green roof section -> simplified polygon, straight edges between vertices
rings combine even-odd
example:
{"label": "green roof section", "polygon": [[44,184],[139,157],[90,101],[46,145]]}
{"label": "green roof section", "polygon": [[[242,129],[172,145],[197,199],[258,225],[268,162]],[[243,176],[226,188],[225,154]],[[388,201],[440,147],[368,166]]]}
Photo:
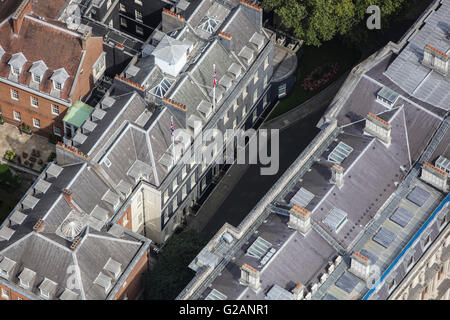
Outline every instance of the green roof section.
{"label": "green roof section", "polygon": [[80,128],[83,124],[89,117],[94,110],[94,108],[80,101],[77,101],[69,108],[66,115],[63,120],[65,122],[78,128]]}

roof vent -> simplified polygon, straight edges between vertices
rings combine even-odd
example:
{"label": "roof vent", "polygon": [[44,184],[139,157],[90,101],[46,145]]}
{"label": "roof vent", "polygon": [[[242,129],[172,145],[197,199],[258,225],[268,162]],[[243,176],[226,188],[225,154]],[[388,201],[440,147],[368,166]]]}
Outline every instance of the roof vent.
{"label": "roof vent", "polygon": [[102,120],[104,116],[106,113],[107,112],[99,108],[95,108],[92,114],[91,113],[91,118],[94,122]]}
{"label": "roof vent", "polygon": [[0,240],[6,240],[6,241],[10,240],[10,239],[15,232],[16,231],[10,228],[5,225],[0,230]]}
{"label": "roof vent", "polygon": [[118,279],[119,275],[120,276],[122,264],[121,264],[113,259],[111,258],[109,258],[103,269],[110,272],[114,274],[115,279]]}
{"label": "roof vent", "polygon": [[112,278],[108,276],[101,272],[100,272],[94,281],[94,284],[96,284],[104,288],[106,294],[108,292],[111,287],[112,283]]}
{"label": "roof vent", "polygon": [[427,44],[424,49],[424,55],[422,63],[427,66],[436,71],[442,74],[447,75],[448,71],[448,65],[449,59],[448,55],[441,51],[428,44]]}
{"label": "roof vent", "polygon": [[32,210],[36,205],[39,201],[39,199],[31,195],[27,195],[22,202],[23,211],[24,210]]}
{"label": "roof vent", "polygon": [[101,103],[102,109],[107,109],[113,106],[115,102],[115,99],[110,96],[105,96]]}
{"label": "roof vent", "polygon": [[250,38],[249,42],[255,45],[256,46],[258,51],[263,47],[264,43],[264,36],[256,32],[255,32],[251,38]]}
{"label": "roof vent", "polygon": [[40,194],[44,194],[47,192],[51,185],[52,184],[42,179],[41,179],[35,184],[34,189],[35,195]]}
{"label": "roof vent", "polygon": [[57,178],[59,175],[63,170],[63,168],[53,163],[52,162],[46,171],[46,178]]}
{"label": "roof vent", "polygon": [[24,214],[18,210],[15,210],[13,214],[11,215],[10,219],[11,223],[17,224],[18,225],[22,224],[25,219],[26,219],[27,215]]}

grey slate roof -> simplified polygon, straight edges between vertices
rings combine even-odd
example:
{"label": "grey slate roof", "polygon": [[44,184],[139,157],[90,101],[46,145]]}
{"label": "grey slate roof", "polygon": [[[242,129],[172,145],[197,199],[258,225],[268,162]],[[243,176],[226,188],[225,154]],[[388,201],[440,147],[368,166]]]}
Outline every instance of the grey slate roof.
{"label": "grey slate roof", "polygon": [[412,95],[423,101],[446,110],[450,110],[450,72],[445,76],[422,65],[423,54],[426,44],[430,45],[447,54],[450,54],[450,44],[448,40],[448,24],[450,13],[450,1],[442,1],[441,7],[425,19],[425,24],[410,40],[407,46],[393,62],[385,73],[387,77],[396,83],[407,92]]}

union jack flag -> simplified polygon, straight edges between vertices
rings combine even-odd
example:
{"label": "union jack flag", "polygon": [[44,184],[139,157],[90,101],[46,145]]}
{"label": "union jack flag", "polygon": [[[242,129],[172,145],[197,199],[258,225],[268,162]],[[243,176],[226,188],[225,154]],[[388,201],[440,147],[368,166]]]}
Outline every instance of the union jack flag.
{"label": "union jack flag", "polygon": [[213,87],[216,87],[216,81],[217,75],[216,77],[215,65],[214,68],[214,74],[213,75],[214,79],[213,83]]}
{"label": "union jack flag", "polygon": [[173,121],[173,117],[171,117],[170,128],[171,137],[172,136],[174,136],[174,129],[175,131]]}

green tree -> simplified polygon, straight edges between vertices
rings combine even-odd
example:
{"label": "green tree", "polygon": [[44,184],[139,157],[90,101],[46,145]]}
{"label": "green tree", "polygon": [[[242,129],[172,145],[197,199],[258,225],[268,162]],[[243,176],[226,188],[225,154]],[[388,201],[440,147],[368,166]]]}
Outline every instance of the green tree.
{"label": "green tree", "polygon": [[[262,4],[265,10],[273,11],[280,19],[282,27],[293,32],[295,36],[305,41],[306,45],[320,46],[325,41],[331,40],[337,35],[344,35],[355,31],[356,28],[366,28],[362,25],[367,9],[370,5],[378,5],[381,10],[382,18],[386,18],[401,8],[405,0],[262,0]],[[356,30],[355,39],[359,39],[363,35],[359,34],[368,30]]]}

